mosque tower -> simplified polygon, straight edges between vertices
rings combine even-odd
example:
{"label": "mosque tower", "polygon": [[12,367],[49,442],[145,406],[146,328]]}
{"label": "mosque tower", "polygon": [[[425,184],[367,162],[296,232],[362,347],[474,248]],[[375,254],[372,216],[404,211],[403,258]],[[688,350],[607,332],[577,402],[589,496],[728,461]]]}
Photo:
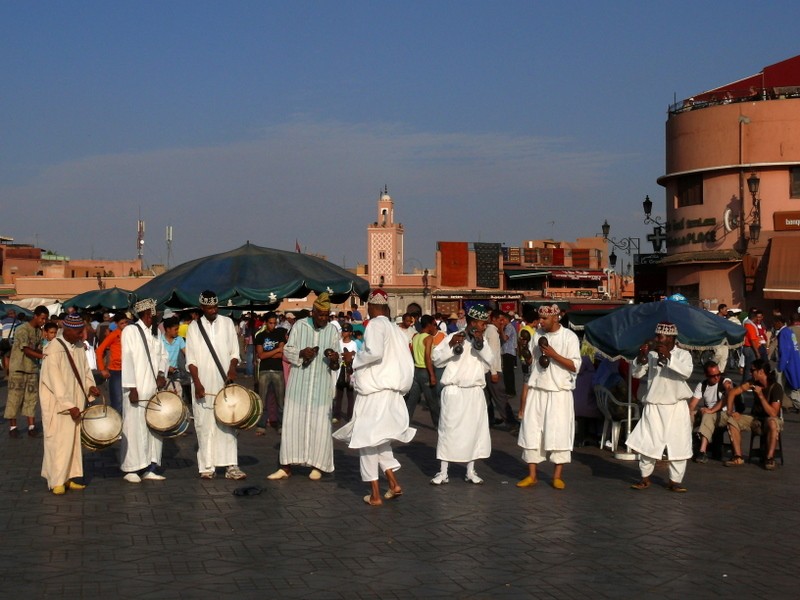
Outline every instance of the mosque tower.
{"label": "mosque tower", "polygon": [[394,222],[393,213],[394,208],[392,199],[388,192],[388,188],[386,185],[380,193],[378,203],[378,220],[368,226],[367,237],[368,277],[371,287],[396,285],[396,275],[402,274],[403,264],[403,225]]}

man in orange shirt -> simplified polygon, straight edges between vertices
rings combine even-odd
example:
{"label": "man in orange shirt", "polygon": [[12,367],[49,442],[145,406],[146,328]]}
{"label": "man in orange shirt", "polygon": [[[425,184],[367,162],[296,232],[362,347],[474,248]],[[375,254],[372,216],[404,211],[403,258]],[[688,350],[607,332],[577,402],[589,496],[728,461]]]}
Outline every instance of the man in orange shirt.
{"label": "man in orange shirt", "polygon": [[750,366],[754,360],[761,357],[761,347],[764,342],[760,333],[759,326],[763,321],[763,312],[753,306],[749,311],[748,317],[743,322],[746,334],[744,339],[743,348],[743,353],[745,361],[742,377],[742,384],[748,379]]}
{"label": "man in orange shirt", "polygon": [[[103,377],[108,381],[110,406],[122,415],[122,353],[121,332],[128,323],[128,316],[124,313],[118,313],[112,318],[117,327],[105,336],[104,340],[96,349],[97,366]],[[104,356],[108,350],[109,355],[107,364]]]}

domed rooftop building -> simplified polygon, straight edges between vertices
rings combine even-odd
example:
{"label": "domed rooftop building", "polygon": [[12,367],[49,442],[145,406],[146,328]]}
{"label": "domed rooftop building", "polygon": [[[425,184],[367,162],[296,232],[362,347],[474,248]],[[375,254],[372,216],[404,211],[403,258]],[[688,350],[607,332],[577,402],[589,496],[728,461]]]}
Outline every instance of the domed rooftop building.
{"label": "domed rooftop building", "polygon": [[666,127],[666,173],[657,180],[665,188],[667,255],[660,261],[666,272],[668,293],[681,292],[694,304],[715,308],[720,302],[734,306],[757,306],[795,312],[800,298],[800,270],[796,266],[800,258],[800,55],[764,68],[759,73],[696,95],[670,106]]}

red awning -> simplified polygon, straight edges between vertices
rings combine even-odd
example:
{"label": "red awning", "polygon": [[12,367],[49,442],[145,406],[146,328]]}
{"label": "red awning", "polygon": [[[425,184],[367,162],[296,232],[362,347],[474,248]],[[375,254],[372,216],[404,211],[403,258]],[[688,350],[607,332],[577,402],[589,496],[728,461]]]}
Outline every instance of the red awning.
{"label": "red awning", "polygon": [[606,277],[602,271],[594,270],[554,270],[550,272],[550,277],[554,279],[567,280],[580,280],[601,281]]}
{"label": "red awning", "polygon": [[765,285],[763,290],[765,299],[800,299],[800,275],[797,268],[797,262],[800,255],[800,236],[772,237]]}

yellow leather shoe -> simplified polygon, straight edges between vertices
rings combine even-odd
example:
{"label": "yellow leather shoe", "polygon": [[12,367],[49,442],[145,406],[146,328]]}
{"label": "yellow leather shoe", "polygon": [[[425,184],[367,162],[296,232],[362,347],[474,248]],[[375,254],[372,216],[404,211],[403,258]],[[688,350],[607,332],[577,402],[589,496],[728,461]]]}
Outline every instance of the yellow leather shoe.
{"label": "yellow leather shoe", "polygon": [[57,485],[59,486],[55,486],[52,490],[53,495],[64,495],[66,492],[66,486],[64,485]]}
{"label": "yellow leather shoe", "polygon": [[288,472],[281,468],[280,468],[266,477],[269,480],[281,480],[290,478],[291,473]]}
{"label": "yellow leather shoe", "polygon": [[558,490],[562,490],[566,488],[565,482],[561,479],[554,479],[552,483],[553,488],[554,488]]}
{"label": "yellow leather shoe", "polygon": [[77,483],[77,482],[70,480],[67,485],[68,489],[71,490],[82,490],[86,488],[86,485]]}
{"label": "yellow leather shoe", "polygon": [[531,487],[537,484],[539,481],[528,476],[516,483],[516,487],[522,488]]}

